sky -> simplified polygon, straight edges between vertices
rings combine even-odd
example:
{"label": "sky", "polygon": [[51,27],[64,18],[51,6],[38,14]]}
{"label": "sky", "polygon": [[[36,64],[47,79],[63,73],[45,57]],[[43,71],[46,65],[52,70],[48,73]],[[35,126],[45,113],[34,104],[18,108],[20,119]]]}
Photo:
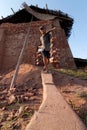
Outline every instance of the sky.
{"label": "sky", "polygon": [[66,13],[71,17],[74,19],[74,23],[71,31],[71,35],[68,40],[69,45],[71,49],[72,53],[75,58],[78,58],[87,59],[87,24],[86,26],[87,22],[87,0],[57,0],[42,0],[44,1],[38,0],[8,0],[10,1],[4,0],[0,0],[0,19],[2,19],[1,15],[2,16],[5,17],[10,15],[14,13],[12,12],[11,8],[16,12],[20,9],[22,9],[23,8],[22,3],[25,2],[29,5],[35,5],[36,7],[37,3],[39,7],[44,8],[46,5],[47,4],[49,9],[57,10],[61,10],[62,12]]}

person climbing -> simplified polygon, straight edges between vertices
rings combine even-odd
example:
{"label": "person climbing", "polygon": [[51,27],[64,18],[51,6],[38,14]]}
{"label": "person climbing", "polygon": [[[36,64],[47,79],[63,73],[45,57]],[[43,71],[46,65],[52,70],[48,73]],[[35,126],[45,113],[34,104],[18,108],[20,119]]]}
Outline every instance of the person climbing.
{"label": "person climbing", "polygon": [[52,31],[55,30],[55,27],[50,29],[49,31],[46,31],[46,27],[45,26],[41,26],[40,25],[39,30],[41,34],[41,38],[40,36],[41,45],[40,48],[42,49],[42,53],[44,66],[43,71],[44,69],[47,73],[48,72],[48,68],[50,55],[51,41],[52,37],[53,38],[51,34]]}

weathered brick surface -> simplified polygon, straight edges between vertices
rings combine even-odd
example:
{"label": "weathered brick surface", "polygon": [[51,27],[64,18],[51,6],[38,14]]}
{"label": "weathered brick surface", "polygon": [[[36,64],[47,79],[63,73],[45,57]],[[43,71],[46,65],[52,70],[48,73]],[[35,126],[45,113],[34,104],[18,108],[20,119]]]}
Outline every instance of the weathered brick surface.
{"label": "weathered brick surface", "polygon": [[4,44],[5,33],[5,29],[0,28],[0,70],[2,67],[3,62],[2,64],[3,61],[4,49],[5,48],[3,42]]}
{"label": "weathered brick surface", "polygon": [[[30,28],[29,40],[28,45],[27,45],[23,55],[23,59],[22,62],[28,63],[35,64],[36,56],[37,47],[40,43],[40,37],[39,26],[44,25],[46,25],[48,29],[52,27],[52,24],[56,25],[56,29],[53,33],[53,35],[57,37],[57,42],[55,44],[55,48],[56,48],[60,49],[58,50],[60,54],[60,67],[73,67],[75,66],[73,60],[71,52],[69,48],[69,46],[66,39],[64,31],[61,28],[58,22],[54,21],[55,22],[49,21],[38,21],[36,22],[29,23],[15,24],[9,24],[11,23],[2,24],[0,27],[0,29],[5,30],[5,32],[3,31],[0,32],[0,37],[4,37],[2,38],[0,40],[0,63],[1,67],[0,69],[5,70],[7,70],[15,66],[17,63],[18,58],[24,42],[28,29]],[[4,38],[4,42],[2,39]]]}
{"label": "weathered brick surface", "polygon": [[[4,42],[0,45],[2,46],[3,43],[4,48],[4,52],[2,54],[1,48],[2,48],[1,46],[0,48],[1,50],[0,51],[1,55],[0,60],[0,64],[2,64],[2,68],[1,69],[5,70],[9,69],[13,67],[15,67],[15,66],[17,63],[18,58],[20,54],[20,52],[24,43],[25,38],[28,30],[30,28],[29,40],[28,45],[27,45],[23,55],[23,59],[22,62],[28,63],[35,64],[35,59],[37,48],[37,47],[40,43],[40,37],[39,26],[44,25],[42,24],[46,25],[50,26],[48,25],[52,22],[48,21],[43,21],[39,22],[40,21],[36,22],[29,23],[17,24],[11,24],[5,23],[7,24],[2,24],[0,28],[3,30],[5,29],[5,33]],[[3,55],[3,59],[2,59],[2,55]],[[2,61],[1,63],[1,58],[2,60]]]}
{"label": "weathered brick surface", "polygon": [[[55,45],[54,46],[57,50],[57,56],[59,60],[59,66],[62,68],[76,69],[76,65],[75,65],[72,53],[67,40],[65,34],[64,30],[59,26],[57,26],[57,28],[54,33],[55,36],[56,34],[57,39]],[[55,22],[54,26],[56,24]]]}

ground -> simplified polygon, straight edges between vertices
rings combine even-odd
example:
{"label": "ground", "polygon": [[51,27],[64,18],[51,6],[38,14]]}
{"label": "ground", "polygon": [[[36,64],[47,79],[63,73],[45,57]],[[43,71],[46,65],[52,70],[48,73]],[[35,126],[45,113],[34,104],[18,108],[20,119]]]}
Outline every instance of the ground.
{"label": "ground", "polygon": [[[20,67],[18,76],[14,88],[15,88],[14,91],[9,91],[10,86],[11,82],[14,72],[12,69],[5,73],[1,74],[0,79],[0,130],[8,130],[6,129],[13,130],[24,130],[26,126],[29,122],[31,118],[35,111],[37,111],[42,101],[43,94],[43,90],[41,78],[41,68],[33,66],[33,65],[26,64],[22,64]],[[65,99],[81,118],[86,125],[87,125],[87,80],[82,80],[81,78],[77,78],[69,75],[58,72],[52,70],[53,79],[54,83],[58,89]]]}
{"label": "ground", "polygon": [[42,88],[41,73],[39,69],[32,65],[31,65],[24,64],[20,66],[19,72],[16,83],[14,91],[9,91],[10,86],[12,77],[14,73],[14,70],[10,70],[10,71],[1,75],[0,80],[0,130],[8,130],[6,129],[13,130],[24,130],[26,126],[29,122],[31,118],[35,111],[37,111],[42,101]]}
{"label": "ground", "polygon": [[64,98],[73,109],[80,117],[85,124],[87,125],[87,80],[79,78],[73,77],[74,76],[69,76],[69,75],[57,72],[53,72],[53,80],[56,86],[60,92],[63,96]]}

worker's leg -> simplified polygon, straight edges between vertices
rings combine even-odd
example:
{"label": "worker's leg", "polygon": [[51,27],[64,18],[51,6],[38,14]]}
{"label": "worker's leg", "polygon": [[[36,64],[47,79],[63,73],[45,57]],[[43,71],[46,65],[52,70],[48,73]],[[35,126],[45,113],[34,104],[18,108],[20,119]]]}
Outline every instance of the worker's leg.
{"label": "worker's leg", "polygon": [[45,70],[49,71],[48,70],[48,67],[50,54],[49,51],[43,51],[42,53],[43,57],[44,69]]}
{"label": "worker's leg", "polygon": [[49,61],[47,57],[43,56],[44,69],[48,70],[48,67]]}

